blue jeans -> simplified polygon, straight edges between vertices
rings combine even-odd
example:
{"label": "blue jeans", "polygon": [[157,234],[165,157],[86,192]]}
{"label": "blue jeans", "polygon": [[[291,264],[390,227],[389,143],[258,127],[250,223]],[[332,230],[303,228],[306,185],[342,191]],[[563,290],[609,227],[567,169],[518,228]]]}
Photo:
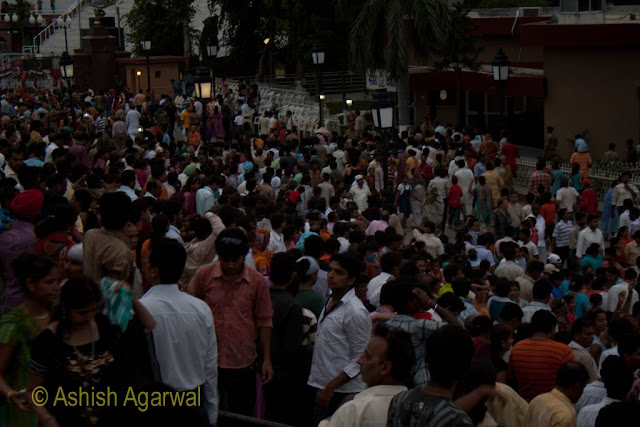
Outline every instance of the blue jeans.
{"label": "blue jeans", "polygon": [[448,222],[450,227],[451,227],[453,223],[453,227],[458,228],[460,225],[460,220],[461,208],[459,207],[449,207],[449,217]]}

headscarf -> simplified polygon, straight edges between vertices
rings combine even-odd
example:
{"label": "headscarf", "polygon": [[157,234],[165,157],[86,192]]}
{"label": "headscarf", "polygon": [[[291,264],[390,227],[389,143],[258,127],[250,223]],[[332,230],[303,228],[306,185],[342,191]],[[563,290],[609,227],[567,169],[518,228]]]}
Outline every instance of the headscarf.
{"label": "headscarf", "polygon": [[255,235],[254,248],[253,248],[255,253],[261,253],[266,251],[270,238],[270,231],[264,228],[261,228],[256,231]]}

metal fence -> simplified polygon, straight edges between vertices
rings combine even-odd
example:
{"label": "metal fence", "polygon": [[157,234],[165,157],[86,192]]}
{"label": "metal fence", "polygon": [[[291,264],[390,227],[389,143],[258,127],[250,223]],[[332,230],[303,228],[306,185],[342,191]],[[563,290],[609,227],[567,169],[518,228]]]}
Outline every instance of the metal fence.
{"label": "metal fence", "polygon": [[[602,203],[611,183],[619,179],[620,175],[623,171],[627,171],[631,173],[631,183],[640,188],[640,169],[637,165],[620,162],[616,162],[609,165],[603,166],[596,163],[589,171],[589,176],[591,183],[591,187],[595,189],[600,203]],[[536,164],[539,158],[531,157],[520,157],[516,162],[518,166],[517,177],[514,181],[514,189],[520,193],[526,194],[530,177],[536,169]],[[568,163],[560,163],[560,169],[569,180],[572,166]],[[546,164],[550,168],[551,164]]]}

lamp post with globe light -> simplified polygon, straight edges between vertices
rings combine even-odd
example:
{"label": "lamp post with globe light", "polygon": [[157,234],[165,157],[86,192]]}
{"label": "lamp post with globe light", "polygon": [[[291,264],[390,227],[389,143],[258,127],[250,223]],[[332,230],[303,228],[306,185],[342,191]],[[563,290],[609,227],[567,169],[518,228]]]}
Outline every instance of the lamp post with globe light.
{"label": "lamp post with globe light", "polygon": [[212,84],[212,88],[211,92],[215,98],[215,64],[218,52],[218,43],[215,38],[211,37],[208,41],[206,46],[207,52],[207,56],[211,61],[211,69],[212,73],[211,73],[213,81]]}
{"label": "lamp post with globe light", "polygon": [[493,79],[497,83],[500,101],[500,118],[502,122],[504,119],[504,114],[505,100],[504,87],[509,78],[510,70],[510,62],[507,56],[504,52],[502,46],[500,46],[497,53],[492,62]]}
{"label": "lamp post with globe light", "polygon": [[383,202],[388,209],[393,199],[392,189],[389,182],[388,167],[389,151],[388,132],[393,127],[394,107],[393,97],[385,90],[374,92],[372,96],[371,110],[374,126],[378,131],[382,138],[382,144],[380,151],[382,155],[383,169]]}
{"label": "lamp post with globe light", "polygon": [[64,52],[61,57],[59,62],[59,66],[62,78],[67,82],[71,111],[75,112],[73,107],[72,84],[74,73],[73,58],[67,53],[69,52]]}
{"label": "lamp post with globe light", "polygon": [[57,19],[56,22],[58,27],[62,27],[64,29],[65,41],[65,51],[68,52],[68,45],[67,30],[71,25],[72,21],[71,17],[67,15],[66,18],[62,17],[62,16]]}
{"label": "lamp post with globe light", "polygon": [[200,101],[203,107],[202,111],[203,115],[201,118],[201,135],[205,146],[205,150],[209,148],[207,146],[209,141],[206,140],[206,135],[207,131],[206,126],[206,106],[205,101],[211,99],[212,87],[212,81],[208,68],[199,68],[196,72],[194,80],[195,90],[195,95]]}

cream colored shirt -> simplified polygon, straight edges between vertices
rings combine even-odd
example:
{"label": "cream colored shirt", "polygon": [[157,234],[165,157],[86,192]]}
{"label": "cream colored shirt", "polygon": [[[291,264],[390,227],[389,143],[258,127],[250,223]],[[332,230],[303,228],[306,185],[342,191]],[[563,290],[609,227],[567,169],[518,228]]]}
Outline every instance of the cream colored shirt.
{"label": "cream colored shirt", "polygon": [[590,383],[598,379],[598,370],[595,361],[589,352],[579,344],[574,341],[572,341],[568,344],[572,351],[577,362],[583,365],[587,371],[589,375],[589,383]]}
{"label": "cream colored shirt", "polygon": [[526,413],[525,421],[525,425],[529,427],[576,427],[577,417],[575,408],[567,396],[555,387],[551,392],[542,394],[532,400]]}
{"label": "cream colored shirt", "polygon": [[526,427],[525,420],[526,412],[528,408],[528,404],[517,392],[507,385],[502,383],[497,382],[495,385],[496,394],[487,401],[487,405],[488,411],[496,422],[501,426]]}
{"label": "cream colored shirt", "polygon": [[387,416],[390,403],[393,397],[399,393],[408,389],[404,386],[378,385],[369,388],[359,393],[350,401],[344,404],[328,419],[323,420],[318,427],[385,427],[387,424]]}

